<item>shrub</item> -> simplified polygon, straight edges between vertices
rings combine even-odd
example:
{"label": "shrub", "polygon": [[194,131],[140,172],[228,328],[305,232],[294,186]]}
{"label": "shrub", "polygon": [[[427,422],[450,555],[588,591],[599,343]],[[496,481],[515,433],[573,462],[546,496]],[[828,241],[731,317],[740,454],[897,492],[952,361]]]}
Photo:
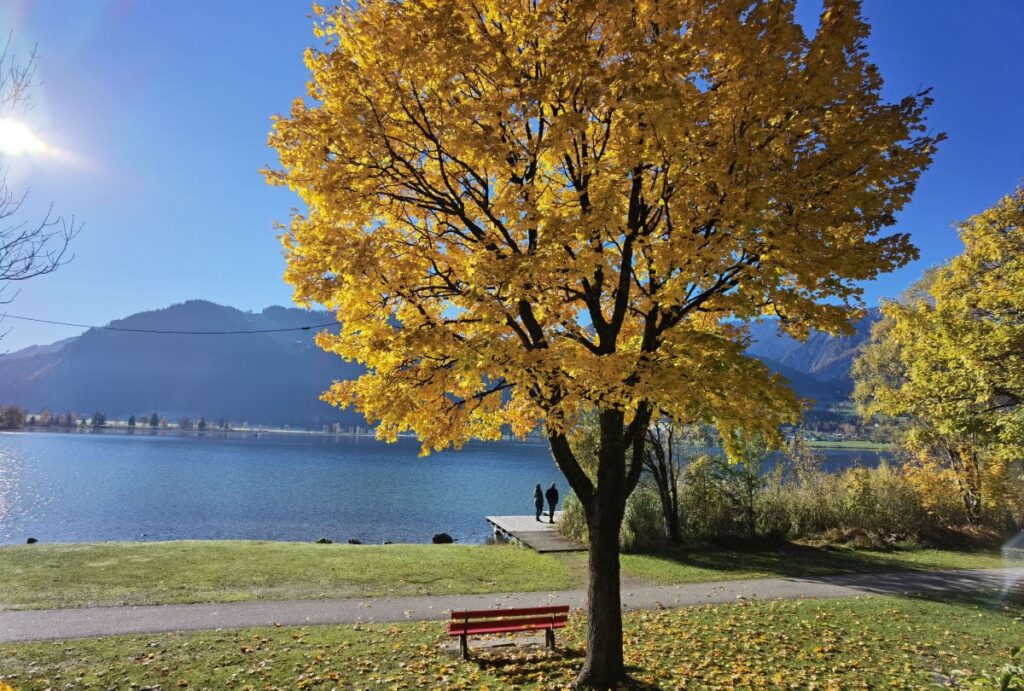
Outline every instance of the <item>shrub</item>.
{"label": "shrub", "polygon": [[758,500],[765,483],[758,466],[743,462],[732,463],[723,457],[705,454],[694,458],[686,468],[679,489],[681,518],[684,534],[689,538],[699,540],[710,539],[751,538],[756,536]]}
{"label": "shrub", "polygon": [[1020,460],[1008,465],[1007,472],[1008,476],[1007,487],[1007,508],[1009,515],[1009,519],[1012,524],[1012,530],[1024,530],[1024,460]]}
{"label": "shrub", "polygon": [[17,405],[5,405],[0,410],[0,429],[19,429],[24,426],[26,419],[26,411]]}
{"label": "shrub", "polygon": [[[882,463],[876,468],[854,467],[841,472],[826,472],[823,468],[823,457],[798,437],[765,475],[761,470],[763,458],[736,462],[708,454],[689,457],[677,484],[681,531],[688,542],[787,539],[840,542],[863,548],[883,548],[910,541],[941,545],[962,545],[996,541],[1001,534],[1024,527],[1024,462],[1009,463],[1000,489],[1003,499],[984,514],[984,524],[968,525],[967,514],[954,475],[943,467],[914,459],[901,463]],[[624,551],[645,550],[666,540],[659,494],[643,483],[628,500],[620,541]],[[586,525],[582,507],[574,495],[568,496],[559,530],[569,538],[586,543]]]}
{"label": "shrub", "polygon": [[[911,478],[903,468],[884,463],[875,469],[854,468],[838,473],[824,472],[822,456],[797,439],[767,474],[758,473],[751,464],[729,463],[726,459],[710,456],[698,457],[686,470],[679,490],[686,534],[690,540],[779,539],[823,539],[876,547],[906,540],[938,536],[946,518],[955,518],[955,512],[930,513],[917,485],[926,478]],[[947,502],[956,493],[942,492],[934,495]]]}
{"label": "shrub", "polygon": [[[664,520],[661,511],[660,499],[655,489],[645,486],[639,486],[627,500],[622,526],[620,530],[620,548],[627,552],[649,549],[665,542]],[[582,505],[575,493],[570,493],[564,500],[562,514],[556,529],[565,537],[584,544],[589,543],[585,516]]]}
{"label": "shrub", "polygon": [[584,544],[588,544],[588,534],[585,514],[582,504],[575,493],[570,491],[563,500],[562,513],[556,527],[559,533],[571,540]]}
{"label": "shrub", "polygon": [[642,486],[637,488],[627,500],[623,522],[620,532],[620,546],[623,551],[634,552],[649,549],[665,542],[666,536],[659,494],[653,488]]}
{"label": "shrub", "polygon": [[784,468],[780,462],[766,478],[765,484],[756,501],[756,528],[757,534],[770,540],[781,540],[790,537],[792,526],[788,500],[788,493],[782,482]]}
{"label": "shrub", "polygon": [[903,538],[916,538],[928,531],[928,516],[922,505],[921,497],[904,475],[884,462],[877,468],[872,470],[861,468],[847,470],[842,476],[844,490],[842,523],[841,528],[861,530],[869,534]]}

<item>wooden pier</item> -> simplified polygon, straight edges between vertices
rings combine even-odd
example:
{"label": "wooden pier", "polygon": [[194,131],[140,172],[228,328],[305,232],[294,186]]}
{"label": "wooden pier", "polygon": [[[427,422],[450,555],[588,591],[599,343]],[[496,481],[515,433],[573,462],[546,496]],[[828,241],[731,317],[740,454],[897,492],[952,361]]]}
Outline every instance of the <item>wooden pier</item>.
{"label": "wooden pier", "polygon": [[549,523],[545,514],[542,521],[538,522],[534,516],[487,516],[486,520],[493,526],[495,536],[516,540],[540,553],[548,553],[586,551],[585,546],[570,540],[558,533],[556,529],[556,524],[560,520],[562,512],[556,511],[554,515],[555,519],[555,524]]}

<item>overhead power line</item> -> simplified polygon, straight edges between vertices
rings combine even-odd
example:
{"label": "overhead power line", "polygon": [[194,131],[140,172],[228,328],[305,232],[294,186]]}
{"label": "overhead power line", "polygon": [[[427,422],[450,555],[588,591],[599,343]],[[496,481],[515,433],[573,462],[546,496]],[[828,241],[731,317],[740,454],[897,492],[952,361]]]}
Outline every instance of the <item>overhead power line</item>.
{"label": "overhead power line", "polygon": [[107,325],[101,326],[66,322],[22,316],[4,313],[0,317],[46,324],[92,329],[123,332],[170,335],[229,335],[275,333],[297,331],[306,331],[340,325],[337,321],[305,326],[277,328],[270,329],[232,330],[221,331],[211,330],[165,330],[119,327]]}

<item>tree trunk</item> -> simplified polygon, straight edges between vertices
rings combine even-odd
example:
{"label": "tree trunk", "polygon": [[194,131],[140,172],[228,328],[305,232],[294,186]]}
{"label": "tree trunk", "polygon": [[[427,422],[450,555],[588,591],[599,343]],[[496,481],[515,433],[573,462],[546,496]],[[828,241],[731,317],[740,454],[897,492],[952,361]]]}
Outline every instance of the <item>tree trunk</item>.
{"label": "tree trunk", "polygon": [[678,486],[678,481],[673,472],[670,490],[671,509],[669,529],[669,534],[670,538],[673,543],[678,543],[682,541],[682,532],[679,511]]}
{"label": "tree trunk", "polygon": [[980,524],[982,518],[981,483],[981,474],[977,456],[969,447],[962,443],[946,450],[958,487],[968,523],[972,525]]}
{"label": "tree trunk", "polygon": [[619,535],[624,509],[624,497],[620,507],[611,504],[608,497],[596,496],[587,514],[590,547],[589,558],[587,659],[575,683],[578,687],[611,688],[628,681],[624,665],[622,635],[622,616],[620,590]]}
{"label": "tree trunk", "polygon": [[[632,430],[627,436],[623,412],[615,410],[600,411],[600,441],[595,479],[588,476],[577,461],[565,435],[556,433],[549,436],[553,456],[580,500],[585,512],[589,535],[589,561],[587,658],[576,682],[577,687],[604,689],[636,685],[626,674],[623,653],[619,555],[619,535],[624,515],[626,500],[640,478],[646,428],[651,411],[642,405],[631,423]],[[627,470],[627,447],[631,459]]]}
{"label": "tree trunk", "polygon": [[674,490],[669,486],[664,486],[656,480],[661,501],[663,516],[667,535],[670,541],[677,544],[681,538],[681,528],[678,513],[678,503]]}
{"label": "tree trunk", "polygon": [[644,458],[644,466],[654,482],[659,494],[666,534],[671,542],[678,543],[681,539],[681,527],[679,518],[676,471],[676,461],[674,457],[673,434],[671,426],[667,433],[667,445],[663,439],[660,430],[652,433],[649,429],[646,435],[647,440]]}
{"label": "tree trunk", "polygon": [[626,466],[626,448],[623,436],[623,414],[618,411],[603,411],[600,415],[601,441],[598,453],[597,484],[596,491],[585,505],[589,537],[588,632],[587,659],[576,681],[577,687],[612,688],[630,681],[626,674],[623,655],[621,598],[620,594],[619,535],[628,494]]}

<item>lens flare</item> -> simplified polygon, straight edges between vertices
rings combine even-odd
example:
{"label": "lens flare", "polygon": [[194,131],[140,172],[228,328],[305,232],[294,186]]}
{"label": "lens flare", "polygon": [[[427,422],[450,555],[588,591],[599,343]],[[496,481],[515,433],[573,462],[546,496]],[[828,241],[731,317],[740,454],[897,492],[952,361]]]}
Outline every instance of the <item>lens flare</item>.
{"label": "lens flare", "polygon": [[1003,560],[1011,567],[1018,567],[1009,569],[1004,572],[1004,581],[1001,595],[1005,599],[1011,596],[1021,596],[1024,592],[1024,568],[1019,568],[1024,561],[1024,530],[1004,543],[1002,550]]}
{"label": "lens flare", "polygon": [[45,152],[49,149],[48,145],[35,135],[27,125],[19,121],[10,119],[0,119],[0,154],[19,155]]}

